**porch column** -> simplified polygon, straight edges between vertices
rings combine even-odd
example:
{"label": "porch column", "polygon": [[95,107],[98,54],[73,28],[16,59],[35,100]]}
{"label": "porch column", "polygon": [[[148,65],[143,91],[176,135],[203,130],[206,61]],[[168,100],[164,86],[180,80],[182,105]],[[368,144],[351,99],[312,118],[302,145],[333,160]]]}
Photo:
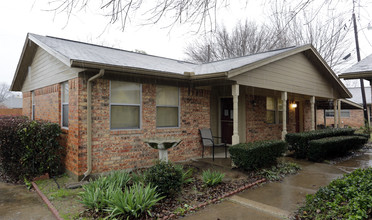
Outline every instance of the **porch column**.
{"label": "porch column", "polygon": [[311,126],[310,130],[315,130],[315,96],[313,96],[310,98],[311,110]]}
{"label": "porch column", "polygon": [[239,85],[237,84],[233,85],[232,86],[233,106],[233,132],[232,141],[232,145],[238,144],[240,140],[239,141],[238,124],[238,103],[239,89]]}
{"label": "porch column", "polygon": [[338,102],[338,127],[341,128],[341,99],[339,99]]}
{"label": "porch column", "polygon": [[338,127],[337,126],[338,119],[337,118],[337,99],[334,99],[333,103],[334,109],[334,128]]}
{"label": "porch column", "polygon": [[287,133],[287,123],[286,125],[287,119],[286,120],[287,112],[287,92],[285,91],[281,93],[282,104],[283,108],[282,115],[283,120],[282,125],[283,123],[282,136],[282,140],[285,140],[285,136]]}

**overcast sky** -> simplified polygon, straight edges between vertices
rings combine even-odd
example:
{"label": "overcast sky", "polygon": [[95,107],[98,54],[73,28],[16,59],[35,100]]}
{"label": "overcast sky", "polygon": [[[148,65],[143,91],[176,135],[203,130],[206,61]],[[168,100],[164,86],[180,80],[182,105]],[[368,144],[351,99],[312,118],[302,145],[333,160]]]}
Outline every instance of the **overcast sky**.
{"label": "overcast sky", "polygon": [[[52,12],[46,10],[50,8],[47,0],[10,0],[2,2],[0,11],[0,82],[11,84],[13,77],[22,49],[26,36],[28,32],[42,35],[46,35],[115,47],[127,50],[142,50],[149,54],[178,59],[185,59],[184,51],[187,44],[201,36],[190,33],[188,25],[179,25],[174,27],[171,31],[167,28],[164,28],[165,23],[143,26],[136,24],[129,24],[123,33],[118,25],[113,25],[106,28],[108,20],[93,9],[89,8],[85,11],[72,15],[68,23],[64,14],[60,14],[56,15]],[[247,19],[261,21],[265,19],[264,7],[258,4],[259,1],[250,1],[247,7],[240,5],[246,5],[244,0],[237,1],[233,0],[234,5],[219,11],[218,24],[222,23],[229,28],[233,26],[239,20]],[[363,16],[360,17],[361,29],[364,28],[359,34],[361,44],[362,58],[372,53],[372,30],[367,31],[367,26],[370,21],[372,23],[372,6],[367,5],[361,12]],[[367,14],[369,9],[371,14]]]}

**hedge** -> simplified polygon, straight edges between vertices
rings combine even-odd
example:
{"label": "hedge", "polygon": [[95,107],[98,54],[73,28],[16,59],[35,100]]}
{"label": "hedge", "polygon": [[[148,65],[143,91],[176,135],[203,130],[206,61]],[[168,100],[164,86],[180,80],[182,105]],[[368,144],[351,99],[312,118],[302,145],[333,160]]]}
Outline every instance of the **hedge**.
{"label": "hedge", "polygon": [[59,124],[39,121],[31,121],[24,117],[14,116],[0,116],[0,157],[2,169],[6,175],[15,180],[18,180],[24,178],[32,178],[47,173],[51,175],[57,175],[63,171],[62,160],[63,149],[58,140],[61,130]]}
{"label": "hedge", "polygon": [[298,158],[306,158],[308,150],[309,142],[309,141],[328,137],[339,136],[350,136],[354,134],[355,130],[351,128],[335,128],[331,129],[324,129],[305,132],[297,133],[290,133],[286,134],[285,140],[289,145],[289,150],[294,150],[294,156]]}
{"label": "hedge", "polygon": [[262,167],[269,166],[276,163],[276,158],[282,155],[286,151],[287,145],[284,141],[278,140],[272,141],[260,141],[252,143],[243,143],[232,146],[229,149],[230,156],[235,165],[241,168],[248,170],[255,170]]}
{"label": "hedge", "polygon": [[344,155],[351,150],[361,149],[365,143],[369,140],[365,137],[359,136],[337,136],[335,137],[331,137],[314,140],[310,141],[308,150],[307,154],[307,158],[312,161],[323,161],[324,159]]}

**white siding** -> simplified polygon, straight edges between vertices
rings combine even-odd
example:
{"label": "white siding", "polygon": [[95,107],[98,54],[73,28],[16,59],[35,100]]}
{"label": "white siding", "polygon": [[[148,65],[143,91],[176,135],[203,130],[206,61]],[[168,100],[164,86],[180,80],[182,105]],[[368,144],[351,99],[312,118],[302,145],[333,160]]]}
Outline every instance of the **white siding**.
{"label": "white siding", "polygon": [[78,73],[84,69],[76,68],[71,68],[64,64],[44,50],[42,48],[38,47],[32,62],[30,70],[30,73],[27,74],[26,78],[22,87],[22,92],[30,91],[47,86],[65,81],[71,79],[78,77]]}
{"label": "white siding", "polygon": [[323,74],[318,71],[312,63],[301,53],[286,58],[269,64],[247,72],[231,78],[239,83],[237,84],[262,88],[301,94],[320,97],[331,98],[336,98],[339,96],[338,92],[333,89],[334,87]]}

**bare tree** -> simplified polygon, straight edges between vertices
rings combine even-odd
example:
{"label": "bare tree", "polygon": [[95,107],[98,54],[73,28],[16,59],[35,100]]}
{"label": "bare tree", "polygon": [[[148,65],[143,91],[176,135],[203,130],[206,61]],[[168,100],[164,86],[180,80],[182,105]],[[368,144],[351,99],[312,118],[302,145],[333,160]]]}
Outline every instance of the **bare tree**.
{"label": "bare tree", "polygon": [[190,61],[199,62],[205,62],[247,55],[279,48],[284,48],[290,46],[295,46],[307,44],[312,44],[332,68],[337,68],[338,65],[343,62],[343,57],[347,54],[350,49],[350,38],[347,37],[350,28],[350,24],[344,16],[338,15],[323,20],[325,17],[320,18],[316,17],[314,12],[308,10],[299,12],[295,17],[288,8],[276,5],[273,6],[271,19],[267,23],[259,26],[253,22],[238,23],[230,33],[226,28],[217,29],[216,34],[211,37],[205,37],[203,41],[198,41],[191,44],[187,47],[185,52],[188,56]]}
{"label": "bare tree", "polygon": [[[53,11],[57,14],[66,13],[68,22],[71,15],[81,11],[89,7],[94,9],[108,18],[110,24],[119,23],[123,31],[128,22],[141,20],[146,24],[155,24],[167,19],[167,27],[172,27],[176,24],[189,24],[196,25],[197,31],[208,28],[210,31],[214,31],[217,26],[217,20],[219,9],[228,7],[230,4],[230,0],[160,0],[154,1],[132,0],[103,0],[99,1],[83,0],[48,0],[49,4],[49,10]],[[294,11],[293,18],[301,11],[314,4],[315,0],[300,0],[296,1],[280,0],[266,0],[261,2],[263,7],[275,4],[291,5]],[[238,3],[245,7],[249,6],[249,0],[243,0]],[[328,0],[326,4],[331,4],[335,0]]]}
{"label": "bare tree", "polygon": [[8,84],[4,83],[0,83],[0,103],[4,101],[9,98],[12,94],[9,90],[9,88],[10,88]]}
{"label": "bare tree", "polygon": [[246,55],[274,49],[281,47],[284,43],[277,44],[272,41],[274,33],[270,28],[264,25],[258,26],[254,21],[246,21],[243,23],[239,22],[230,33],[226,28],[227,27],[218,28],[212,37],[205,36],[203,40],[196,41],[188,45],[185,52],[188,56],[190,61],[201,63]]}

